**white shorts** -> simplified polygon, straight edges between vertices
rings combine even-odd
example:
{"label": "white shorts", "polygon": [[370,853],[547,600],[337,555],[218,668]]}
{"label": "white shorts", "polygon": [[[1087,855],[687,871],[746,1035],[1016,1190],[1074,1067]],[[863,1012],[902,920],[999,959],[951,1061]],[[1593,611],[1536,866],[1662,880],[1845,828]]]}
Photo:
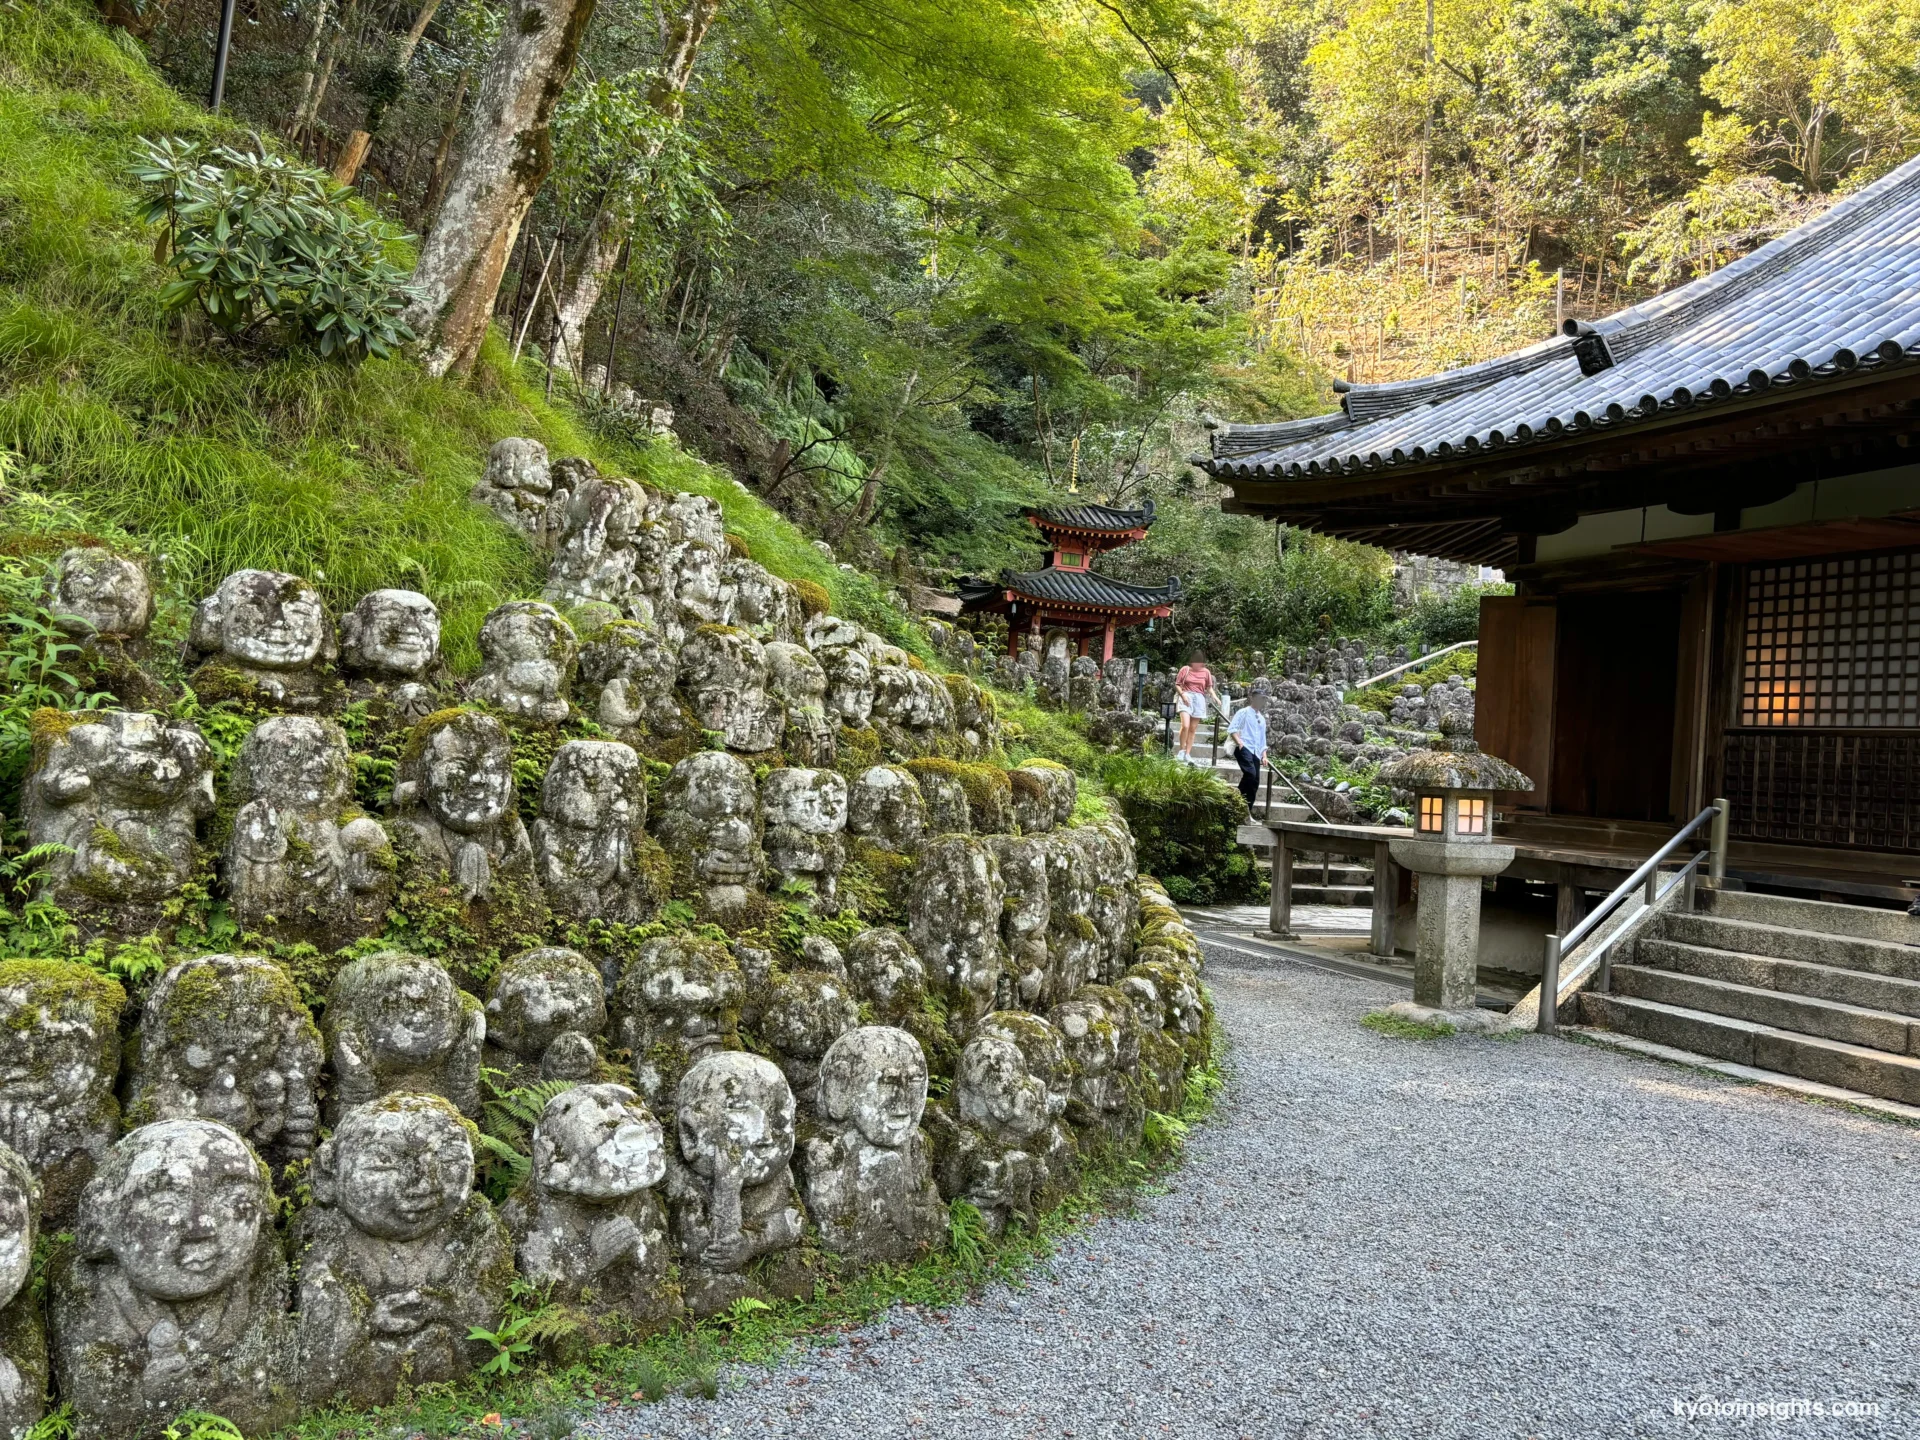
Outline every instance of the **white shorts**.
{"label": "white shorts", "polygon": [[1182,713],[1197,719],[1207,719],[1208,704],[1206,695],[1201,692],[1183,692],[1181,697]]}

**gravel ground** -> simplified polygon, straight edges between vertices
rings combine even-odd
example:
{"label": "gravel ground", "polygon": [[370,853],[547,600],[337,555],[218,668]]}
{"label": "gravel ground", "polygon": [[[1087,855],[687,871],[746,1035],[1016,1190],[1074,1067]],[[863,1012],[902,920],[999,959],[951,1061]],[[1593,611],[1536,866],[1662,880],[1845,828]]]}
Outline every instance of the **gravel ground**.
{"label": "gravel ground", "polygon": [[[1375,982],[1216,952],[1208,975],[1233,1047],[1234,1076],[1220,1113],[1191,1138],[1187,1165],[1133,1217],[1084,1230],[1021,1289],[997,1289],[940,1317],[899,1310],[866,1331],[799,1354],[776,1368],[728,1372],[722,1398],[599,1411],[585,1428],[594,1436],[987,1437],[1456,1437],[1920,1435],[1920,1246],[1920,1132],[1564,1040],[1386,1039],[1358,1026],[1359,1016],[1402,993]],[[1763,1418],[1675,1414],[1705,1396],[1724,1402],[1877,1405],[1877,1418]]]}

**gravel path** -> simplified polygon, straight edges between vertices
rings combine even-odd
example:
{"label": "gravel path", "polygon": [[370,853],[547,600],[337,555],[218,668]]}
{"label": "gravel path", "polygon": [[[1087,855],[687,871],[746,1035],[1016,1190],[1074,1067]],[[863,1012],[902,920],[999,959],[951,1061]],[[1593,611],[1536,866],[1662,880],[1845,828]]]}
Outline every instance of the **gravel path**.
{"label": "gravel path", "polygon": [[[982,1437],[1456,1437],[1920,1435],[1920,1132],[1583,1045],[1543,1039],[1416,1041],[1378,1037],[1355,1022],[1402,992],[1370,981],[1216,952],[1208,975],[1234,1048],[1235,1075],[1220,1115],[1191,1138],[1188,1164],[1137,1215],[1083,1231],[1021,1290],[999,1289],[941,1319],[909,1312],[768,1369],[731,1372],[719,1402],[677,1401],[598,1413],[586,1428],[595,1436]],[[1729,1401],[1877,1404],[1878,1418],[1676,1416],[1703,1396]]]}

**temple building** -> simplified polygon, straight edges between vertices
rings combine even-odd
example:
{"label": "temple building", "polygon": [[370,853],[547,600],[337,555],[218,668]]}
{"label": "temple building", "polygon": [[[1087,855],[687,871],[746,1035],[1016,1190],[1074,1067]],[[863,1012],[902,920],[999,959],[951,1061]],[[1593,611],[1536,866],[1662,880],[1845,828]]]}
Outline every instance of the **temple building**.
{"label": "temple building", "polygon": [[963,578],[956,589],[965,610],[998,612],[1008,616],[1008,651],[1017,655],[1020,635],[1028,634],[1038,646],[1047,634],[1064,632],[1077,655],[1091,655],[1097,641],[1101,661],[1112,659],[1116,630],[1169,616],[1181,592],[1177,576],[1158,587],[1136,585],[1102,576],[1091,568],[1097,556],[1144,538],[1155,514],[1150,498],[1138,509],[1121,509],[1099,504],[1029,510],[1026,518],[1043,533],[1050,550],[1045,568],[1028,572],[1002,572],[998,579]]}

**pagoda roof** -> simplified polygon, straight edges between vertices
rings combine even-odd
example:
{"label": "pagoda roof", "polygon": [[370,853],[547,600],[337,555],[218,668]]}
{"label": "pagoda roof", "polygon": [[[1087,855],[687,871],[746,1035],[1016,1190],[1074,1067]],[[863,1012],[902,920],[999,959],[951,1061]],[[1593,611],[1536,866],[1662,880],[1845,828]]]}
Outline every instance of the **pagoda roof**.
{"label": "pagoda roof", "polygon": [[1046,528],[1068,529],[1096,533],[1121,533],[1147,529],[1153,522],[1155,511],[1154,501],[1150,498],[1138,509],[1122,509],[1100,504],[1092,504],[1036,509],[1028,512],[1029,518],[1037,525]]}
{"label": "pagoda roof", "polygon": [[998,579],[963,578],[956,588],[965,608],[985,608],[1001,600],[1009,592],[1032,603],[1102,610],[1152,610],[1170,606],[1180,598],[1180,582],[1176,576],[1156,588],[1107,578],[1089,570],[1050,568],[1028,572],[1003,572]]}
{"label": "pagoda roof", "polygon": [[1219,480],[1294,481],[1402,470],[1438,476],[1446,469],[1486,468],[1496,451],[1507,464],[1525,463],[1513,447],[1543,447],[1611,429],[1628,430],[1767,392],[1791,392],[1920,360],[1920,160],[1913,160],[1797,228],[1710,275],[1591,323],[1567,322],[1568,333],[1491,360],[1418,379],[1348,388],[1338,412],[1290,422],[1224,426],[1212,435],[1210,454],[1193,460]]}

